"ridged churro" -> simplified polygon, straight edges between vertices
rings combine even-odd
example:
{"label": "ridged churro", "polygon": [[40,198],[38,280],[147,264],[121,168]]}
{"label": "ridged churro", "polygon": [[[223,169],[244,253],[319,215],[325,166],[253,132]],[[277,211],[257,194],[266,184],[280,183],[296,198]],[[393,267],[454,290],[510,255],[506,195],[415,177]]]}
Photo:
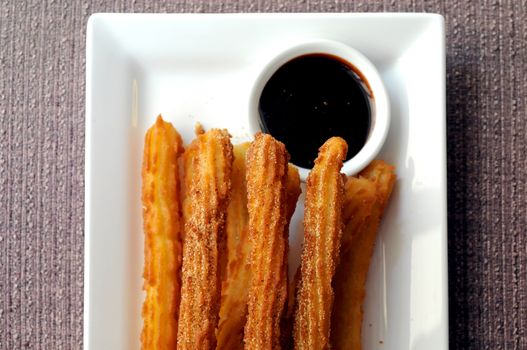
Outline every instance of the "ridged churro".
{"label": "ridged churro", "polygon": [[[283,316],[281,321],[280,342],[282,349],[292,349],[293,344],[292,335],[293,326],[296,285],[299,277],[299,271],[297,271],[292,281],[288,281],[288,286],[286,302]],[[287,197],[286,211],[287,223],[287,229],[289,228],[289,224],[297,205],[298,198],[301,193],[299,173],[297,168],[289,163],[288,170],[288,179],[286,187]]]}
{"label": "ridged churro", "polygon": [[[226,272],[222,288],[222,296],[219,325],[217,335],[217,349],[243,349],[243,330],[246,322],[247,306],[247,301],[250,279],[250,267],[249,262],[250,246],[247,235],[248,221],[245,173],[245,157],[249,142],[234,146],[235,159],[233,164],[232,185],[232,194],[227,216],[227,262]],[[294,212],[299,195],[301,191],[298,170],[293,166],[289,164],[286,191],[287,202],[286,207],[286,216],[287,226]]]}
{"label": "ridged churro", "polygon": [[250,264],[251,272],[251,279],[248,298],[248,306],[247,321],[244,332],[245,349],[280,349],[280,322],[283,315],[287,294],[287,275],[288,231],[286,227],[286,220],[287,202],[286,191],[288,164],[288,154],[283,144],[266,134],[258,133],[249,149],[247,156],[247,182],[249,225],[249,238],[251,246]]}
{"label": "ridged churro", "polygon": [[341,219],[343,200],[343,178],[340,171],[347,152],[347,144],[342,138],[332,137],[324,143],[320,150],[314,166],[307,179],[306,202],[304,221],[304,244],[301,261],[301,272],[297,296],[297,307],[293,332],[295,349],[329,349],[330,324],[333,299],[332,280],[338,260],[342,227]]}
{"label": "ridged churro", "polygon": [[247,236],[247,228],[248,222],[245,159],[249,143],[234,145],[234,159],[231,179],[232,187],[231,199],[227,211],[226,229],[227,241],[227,253],[224,259],[226,263],[224,270],[221,296],[220,317],[217,334],[217,349],[243,349],[243,328],[245,324],[246,314],[247,291],[250,279],[248,260],[250,249]]}
{"label": "ridged churro", "polygon": [[353,237],[361,233],[367,223],[367,219],[371,216],[374,205],[376,201],[377,195],[375,184],[371,181],[363,177],[348,177],[345,185],[344,196],[344,201],[342,218],[343,224],[343,232],[341,242],[341,246],[340,255],[342,256],[349,251]]}
{"label": "ridged churro", "polygon": [[[227,260],[226,273],[223,280],[220,313],[220,318],[217,335],[217,349],[234,350],[244,348],[243,337],[243,332],[247,316],[247,300],[250,283],[250,266],[249,262],[250,246],[247,234],[248,228],[247,196],[246,183],[246,170],[245,166],[246,152],[251,143],[245,143],[234,146],[234,158],[232,176],[232,192],[227,214],[226,230],[227,234]],[[295,167],[289,164],[286,191],[287,202],[286,216],[287,226],[295,209],[300,191],[300,181],[298,171]]]}
{"label": "ridged churro", "polygon": [[394,167],[382,161],[374,161],[359,174],[359,178],[349,178],[346,185],[345,192],[346,202],[343,217],[345,227],[342,240],[341,259],[336,271],[333,283],[335,294],[335,306],[332,313],[331,343],[333,348],[339,350],[361,350],[361,333],[363,314],[362,306],[365,296],[365,284],[381,218],[393,188],[395,181]]}
{"label": "ridged churro", "polygon": [[[293,349],[293,342],[292,335],[294,319],[294,312],[296,288],[300,275],[299,269],[292,280],[288,284],[287,299],[283,317],[281,321],[281,345],[282,349]],[[297,168],[289,163],[288,170],[288,179],[286,187],[287,195],[286,216],[287,214],[287,225],[289,225],[291,218],[295,211],[298,199],[301,193],[299,173]]]}
{"label": "ridged churro", "polygon": [[143,277],[146,296],[142,308],[143,326],[141,341],[143,350],[164,349],[174,349],[176,345],[176,339],[178,328],[177,316],[180,299],[180,281],[178,276],[181,263],[181,210],[179,200],[179,189],[178,158],[183,150],[181,137],[170,123],[164,121],[159,115],[156,122],[146,133],[144,150],[142,174],[142,196],[145,240],[144,251],[145,256]]}
{"label": "ridged churro", "polygon": [[218,322],[221,286],[220,258],[225,248],[225,220],[231,185],[231,175],[233,152],[230,137],[226,130],[213,129],[207,132],[199,134],[184,153],[184,179],[185,188],[184,207],[184,233],[181,300],[179,316],[179,326],[177,344],[178,350],[193,349],[213,349],[217,346],[215,332]]}

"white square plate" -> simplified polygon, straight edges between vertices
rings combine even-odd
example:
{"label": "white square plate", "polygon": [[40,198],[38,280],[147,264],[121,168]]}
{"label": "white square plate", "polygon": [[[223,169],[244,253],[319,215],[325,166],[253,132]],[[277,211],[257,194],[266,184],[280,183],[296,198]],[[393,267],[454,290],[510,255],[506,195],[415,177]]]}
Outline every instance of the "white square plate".
{"label": "white square plate", "polygon": [[[149,15],[96,14],[90,18],[87,31],[86,140],[86,183],[84,345],[86,349],[138,349],[141,325],[143,241],[140,195],[140,173],[144,133],[159,113],[176,126],[187,144],[192,139],[195,122],[200,121],[205,128],[216,127],[228,128],[235,142],[248,139],[248,93],[253,77],[274,44],[320,38],[341,41],[361,51],[375,64],[384,80],[391,102],[392,122],[387,141],[379,157],[397,166],[398,181],[382,224],[368,278],[363,327],[363,349],[411,349],[444,350],[448,347],[447,239],[445,116],[445,50],[443,17],[431,14],[295,14]],[[300,249],[302,205],[298,206],[291,228],[292,264],[296,263]]]}

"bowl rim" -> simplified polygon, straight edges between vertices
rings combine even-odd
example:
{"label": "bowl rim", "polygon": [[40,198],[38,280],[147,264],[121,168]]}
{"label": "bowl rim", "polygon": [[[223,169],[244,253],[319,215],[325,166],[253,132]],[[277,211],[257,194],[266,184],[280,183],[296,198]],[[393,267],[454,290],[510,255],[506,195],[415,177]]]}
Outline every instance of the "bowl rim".
{"label": "bowl rim", "polygon": [[[356,70],[362,79],[366,80],[365,84],[370,93],[371,121],[370,130],[366,141],[363,147],[355,156],[344,162],[341,172],[348,176],[355,175],[367,166],[381,150],[387,135],[390,123],[390,112],[388,95],[381,77],[373,63],[364,55],[352,47],[341,42],[325,39],[314,39],[301,42],[273,51],[271,58],[264,61],[257,69],[256,77],[252,82],[249,97],[249,126],[251,133],[262,132],[258,107],[261,94],[268,81],[280,67],[291,60],[304,55],[319,54],[334,56],[340,60],[351,65]],[[305,182],[311,169],[304,168],[293,163],[298,169],[301,180]]]}

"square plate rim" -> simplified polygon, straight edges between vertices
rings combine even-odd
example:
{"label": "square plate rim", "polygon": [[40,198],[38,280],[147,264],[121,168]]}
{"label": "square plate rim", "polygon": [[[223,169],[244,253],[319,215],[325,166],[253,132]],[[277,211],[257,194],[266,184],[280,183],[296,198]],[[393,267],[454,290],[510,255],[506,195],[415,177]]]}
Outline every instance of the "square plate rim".
{"label": "square plate rim", "polygon": [[354,13],[312,12],[301,12],[283,13],[279,12],[263,13],[122,13],[100,12],[93,14],[88,18],[86,36],[86,64],[85,77],[86,81],[85,98],[85,175],[84,246],[84,273],[83,300],[84,304],[83,315],[83,343],[85,349],[89,348],[90,320],[89,306],[90,302],[90,261],[92,253],[90,243],[92,233],[90,223],[93,219],[90,208],[93,186],[91,174],[93,125],[91,108],[93,83],[90,76],[93,72],[92,57],[94,44],[93,39],[93,31],[98,21],[107,22],[126,20],[141,21],[149,21],[154,19],[175,20],[182,18],[199,20],[208,18],[221,19],[257,18],[270,20],[288,18],[308,19],[312,18],[318,20],[336,18],[353,19],[373,17],[377,19],[388,19],[393,18],[402,20],[422,18],[438,22],[440,34],[438,43],[441,51],[441,68],[443,78],[441,92],[441,117],[441,138],[443,149],[442,155],[441,194],[442,220],[444,227],[441,233],[441,241],[444,249],[441,253],[444,257],[445,273],[442,277],[442,295],[446,304],[445,317],[445,329],[446,349],[448,349],[449,312],[448,275],[448,240],[447,184],[446,139],[446,68],[445,19],[441,14],[424,12],[358,12]]}

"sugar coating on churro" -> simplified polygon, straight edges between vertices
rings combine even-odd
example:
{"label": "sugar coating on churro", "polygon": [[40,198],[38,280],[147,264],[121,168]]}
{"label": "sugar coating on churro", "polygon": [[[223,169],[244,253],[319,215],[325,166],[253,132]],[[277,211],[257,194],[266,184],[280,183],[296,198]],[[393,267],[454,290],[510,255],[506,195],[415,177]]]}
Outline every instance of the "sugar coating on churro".
{"label": "sugar coating on churro", "polygon": [[[247,314],[247,302],[250,283],[250,245],[248,237],[248,220],[245,160],[249,142],[233,146],[235,158],[233,163],[232,180],[232,193],[227,214],[227,244],[226,273],[223,281],[220,314],[220,318],[217,335],[217,349],[234,350],[244,348],[243,337]],[[286,189],[286,225],[287,227],[294,212],[301,191],[298,169],[289,163],[288,167]]]}
{"label": "sugar coating on churro", "polygon": [[342,138],[334,137],[326,141],[319,151],[315,164],[308,177],[307,182],[304,222],[304,243],[301,260],[301,268],[300,279],[297,294],[297,309],[295,314],[294,333],[294,349],[326,349],[330,347],[329,341],[331,312],[333,304],[332,280],[338,260],[342,227],[341,219],[343,198],[343,179],[340,172],[347,150],[347,144]]}
{"label": "sugar coating on churro", "polygon": [[287,203],[286,190],[288,163],[288,155],[284,145],[268,135],[259,133],[251,145],[247,155],[247,183],[249,222],[249,238],[251,246],[250,266],[251,270],[251,281],[249,290],[247,322],[245,328],[244,338],[245,348],[250,349],[280,349],[280,322],[283,314],[287,293],[287,263],[288,243],[286,225],[286,209]]}
{"label": "sugar coating on churro", "polygon": [[225,244],[225,220],[231,185],[231,172],[233,157],[230,135],[225,130],[213,129],[196,137],[184,154],[184,182],[185,186],[184,205],[184,238],[183,253],[181,302],[179,316],[178,349],[213,349],[217,346],[215,333],[218,322],[221,286],[220,257],[224,254]]}

